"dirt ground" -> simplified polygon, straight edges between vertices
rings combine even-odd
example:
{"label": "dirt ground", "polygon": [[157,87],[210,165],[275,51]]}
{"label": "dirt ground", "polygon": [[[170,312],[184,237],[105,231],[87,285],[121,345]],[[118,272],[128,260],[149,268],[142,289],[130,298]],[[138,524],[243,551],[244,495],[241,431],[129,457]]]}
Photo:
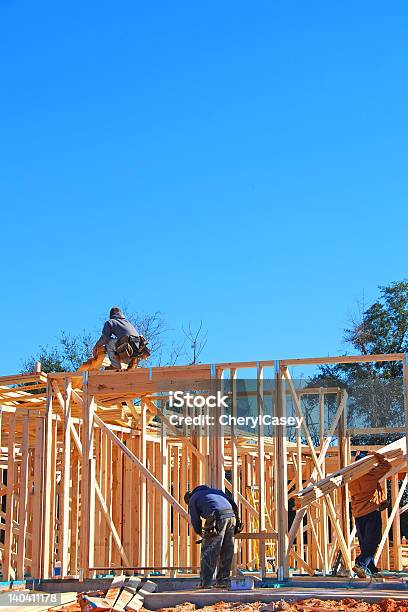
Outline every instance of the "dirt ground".
{"label": "dirt ground", "polygon": [[[294,602],[288,601],[273,602],[269,604],[258,602],[252,604],[238,603],[230,603],[220,602],[212,606],[207,606],[200,608],[200,612],[277,612],[281,611],[290,612],[331,612],[335,611],[354,612],[408,612],[408,600],[396,601],[392,599],[386,599],[374,604],[370,604],[363,601],[359,601],[349,598],[338,601],[310,598]],[[195,605],[191,603],[186,603],[172,608],[162,608],[157,612],[192,612],[197,609]]]}
{"label": "dirt ground", "polygon": [[[158,612],[206,612],[331,612],[335,611],[354,612],[408,612],[408,600],[396,601],[392,599],[386,599],[374,604],[370,604],[363,601],[359,601],[349,598],[338,601],[310,598],[294,602],[288,601],[273,602],[269,604],[258,602],[250,604],[242,603],[232,603],[220,602],[212,606],[206,606],[202,608],[197,608],[196,605],[188,602],[175,607],[165,608],[161,608]],[[58,609],[62,612],[82,612],[80,605],[77,603],[71,603]],[[140,612],[150,612],[142,607]]]}

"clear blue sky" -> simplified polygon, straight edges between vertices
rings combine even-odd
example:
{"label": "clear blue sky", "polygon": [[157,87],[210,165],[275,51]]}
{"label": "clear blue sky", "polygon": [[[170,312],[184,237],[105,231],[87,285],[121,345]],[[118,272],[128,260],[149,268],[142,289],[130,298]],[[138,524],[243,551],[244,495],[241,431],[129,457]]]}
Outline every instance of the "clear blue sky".
{"label": "clear blue sky", "polygon": [[205,362],[327,355],[345,351],[341,333],[363,292],[367,303],[377,295],[377,286],[407,276],[408,8],[405,2],[244,1],[172,2],[42,1],[4,0],[0,3],[1,119],[0,160],[2,323],[0,373],[14,373],[39,344],[53,344],[61,331],[96,330],[109,306],[126,302],[134,311],[162,311],[170,328],[177,330],[183,322],[203,320],[209,331]]}

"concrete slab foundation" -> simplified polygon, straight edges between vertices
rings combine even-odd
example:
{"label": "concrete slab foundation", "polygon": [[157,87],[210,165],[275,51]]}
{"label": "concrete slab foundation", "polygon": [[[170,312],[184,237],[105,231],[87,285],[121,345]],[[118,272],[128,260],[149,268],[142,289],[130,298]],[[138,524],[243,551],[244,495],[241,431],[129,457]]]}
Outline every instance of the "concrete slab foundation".
{"label": "concrete slab foundation", "polygon": [[[198,607],[214,604],[221,601],[234,603],[239,602],[245,603],[278,601],[282,599],[289,600],[299,600],[313,597],[323,599],[340,600],[346,598],[350,598],[374,603],[388,598],[398,600],[408,599],[408,584],[401,579],[387,579],[381,582],[374,582],[341,578],[319,577],[299,577],[280,583],[276,582],[262,588],[255,588],[254,590],[233,592],[224,590],[211,589],[204,591],[198,591],[194,588],[198,585],[198,577],[168,578],[150,576],[158,585],[158,592],[145,595],[144,607],[150,610],[157,610],[164,607],[172,607],[188,602],[194,603]],[[72,579],[55,579],[36,581],[35,588],[49,593],[73,591],[79,592],[109,588],[112,578],[86,580],[82,582]]]}
{"label": "concrete slab foundation", "polygon": [[399,600],[408,599],[408,591],[369,589],[352,589],[348,588],[336,589],[317,589],[307,588],[301,589],[294,587],[288,588],[270,589],[266,588],[249,591],[231,592],[222,590],[196,591],[183,591],[161,592],[146,595],[143,606],[149,610],[157,610],[161,608],[172,607],[188,602],[192,603],[199,607],[203,607],[207,605],[213,605],[221,601],[233,603],[239,602],[246,603],[262,602],[267,603],[282,600],[300,600],[310,598],[337,600],[348,598],[363,600],[370,603],[378,602],[384,599],[392,599]]}

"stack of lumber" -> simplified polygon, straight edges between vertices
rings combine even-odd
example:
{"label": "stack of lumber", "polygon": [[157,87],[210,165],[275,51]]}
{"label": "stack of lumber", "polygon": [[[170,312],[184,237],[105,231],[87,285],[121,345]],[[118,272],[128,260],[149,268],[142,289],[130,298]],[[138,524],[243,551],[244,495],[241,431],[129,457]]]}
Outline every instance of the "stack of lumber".
{"label": "stack of lumber", "polygon": [[[345,485],[367,474],[374,467],[378,464],[378,460],[373,454],[368,456],[327,476],[327,477],[306,487],[295,494],[295,505],[296,509],[305,508],[323,496],[331,493],[337,488]],[[381,453],[386,459],[390,461],[392,466],[399,465],[403,466],[406,462],[406,456],[404,456],[402,447],[393,443],[391,448],[385,447],[381,449]]]}
{"label": "stack of lumber", "polygon": [[98,591],[78,593],[77,599],[81,612],[122,612],[126,611],[131,612],[138,612],[143,605],[144,598],[146,594],[156,591],[157,587],[156,583],[148,580],[143,583],[140,578],[134,577],[130,577],[127,581],[125,575],[117,575],[113,580],[109,588],[106,593]]}

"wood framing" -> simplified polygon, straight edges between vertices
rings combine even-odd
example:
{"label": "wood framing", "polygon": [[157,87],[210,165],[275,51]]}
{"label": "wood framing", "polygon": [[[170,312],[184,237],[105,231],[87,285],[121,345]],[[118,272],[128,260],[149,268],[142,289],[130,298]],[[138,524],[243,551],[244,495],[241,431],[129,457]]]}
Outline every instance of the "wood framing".
{"label": "wood framing", "polygon": [[[346,570],[351,570],[358,549],[350,514],[348,482],[365,474],[376,462],[372,456],[352,464],[352,435],[365,436],[389,433],[400,440],[383,447],[393,466],[383,482],[389,481],[390,507],[384,518],[383,538],[377,553],[378,562],[396,570],[404,568],[406,556],[399,522],[408,505],[400,507],[408,484],[406,438],[408,431],[408,368],[406,354],[259,361],[117,371],[68,372],[47,374],[37,371],[30,374],[0,377],[1,462],[1,496],[0,549],[3,580],[57,576],[91,576],[97,571],[154,571],[171,576],[176,571],[197,574],[200,554],[184,500],[185,491],[203,483],[229,491],[239,508],[246,530],[236,538],[234,568],[257,569],[262,577],[273,574],[286,579],[291,568],[300,573],[329,573],[340,550]],[[404,396],[404,421],[387,428],[348,427],[346,390],[335,387],[313,387],[297,384],[293,369],[323,364],[395,361],[403,362],[401,386]],[[178,390],[207,398],[218,393],[228,398],[228,407],[204,405],[194,409],[186,405],[180,410],[169,408],[170,394]],[[298,417],[300,427],[265,426],[264,416],[276,418]],[[176,421],[175,416],[189,417],[214,418],[197,430]],[[254,428],[242,427],[236,419],[242,413],[254,416]],[[317,416],[313,432],[307,410],[311,404]],[[227,423],[221,419],[223,411],[231,418]]]}

